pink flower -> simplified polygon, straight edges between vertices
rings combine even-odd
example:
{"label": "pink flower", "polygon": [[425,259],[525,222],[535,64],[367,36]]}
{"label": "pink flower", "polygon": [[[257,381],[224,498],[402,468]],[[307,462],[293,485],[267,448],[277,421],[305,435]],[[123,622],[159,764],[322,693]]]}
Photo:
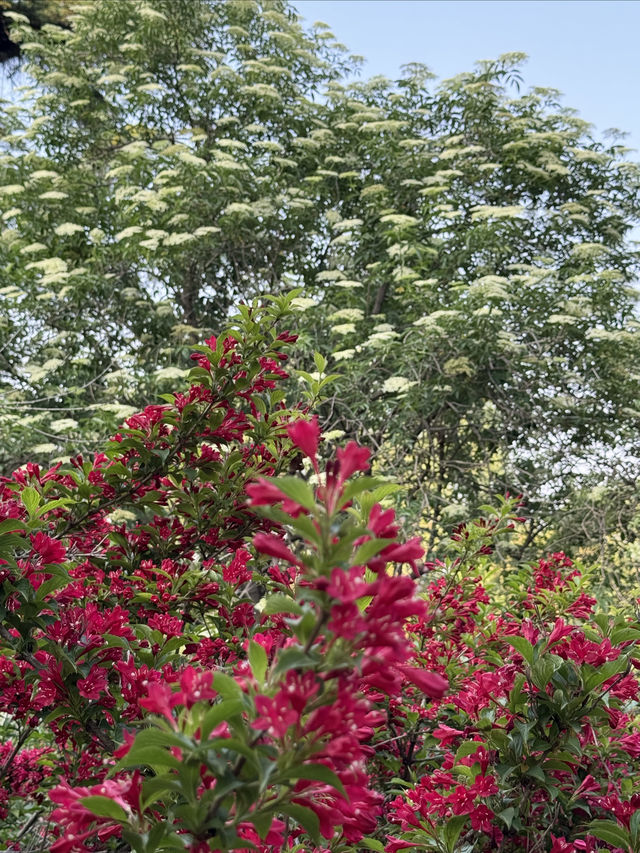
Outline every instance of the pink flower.
{"label": "pink flower", "polygon": [[282,738],[286,735],[290,727],[298,724],[305,709],[318,692],[319,686],[313,673],[299,674],[293,671],[289,671],[280,689],[274,697],[257,696],[255,700],[256,711],[261,715],[253,722],[255,728],[268,731],[273,737]]}
{"label": "pink flower", "polygon": [[213,672],[208,670],[202,671],[188,666],[181,674],[180,679],[180,692],[175,696],[176,702],[183,705],[187,708],[191,708],[196,702],[204,700],[212,700],[218,695],[212,686],[213,678]]}
{"label": "pink flower", "polygon": [[573,853],[576,849],[573,843],[567,841],[564,836],[557,837],[552,834],[550,834],[552,845],[549,853]]}
{"label": "pink flower", "polygon": [[381,504],[377,503],[371,508],[368,524],[368,529],[375,534],[376,538],[386,538],[393,539],[398,533],[399,527],[394,523],[395,519],[395,511],[391,508],[383,511]]}
{"label": "pink flower", "polygon": [[371,453],[369,449],[358,445],[355,441],[349,441],[344,448],[338,448],[337,455],[339,471],[338,478],[340,486],[357,471],[367,471],[370,467],[368,461],[370,457]]}
{"label": "pink flower", "polygon": [[102,667],[94,666],[86,678],[78,680],[77,685],[78,691],[80,695],[90,700],[97,700],[103,692],[107,692],[108,678],[106,670]]}
{"label": "pink flower", "polygon": [[316,458],[320,435],[320,430],[316,416],[310,420],[299,420],[287,426],[287,432],[294,445],[300,449],[312,462],[317,472],[317,462]]}
{"label": "pink flower", "polygon": [[440,745],[443,747],[447,747],[457,739],[464,736],[464,732],[462,730],[456,729],[444,724],[440,724],[433,732],[433,736],[440,741]]}
{"label": "pink flower", "polygon": [[631,757],[636,758],[640,757],[640,733],[633,733],[620,738],[618,742],[624,751],[628,753]]}
{"label": "pink flower", "polygon": [[59,564],[65,561],[66,557],[66,549],[62,543],[54,539],[39,531],[38,533],[31,535],[31,544],[33,549],[40,557],[45,564]]}
{"label": "pink flower", "polygon": [[556,621],[551,633],[549,636],[547,646],[549,647],[553,644],[559,641],[570,634],[574,630],[573,626],[566,624],[563,619],[559,617]]}
{"label": "pink flower", "polygon": [[154,713],[165,717],[174,729],[176,725],[173,715],[173,708],[179,703],[179,699],[170,686],[164,683],[152,682],[147,686],[147,696],[139,700],[139,705]]}
{"label": "pink flower", "polygon": [[258,533],[253,537],[253,546],[260,552],[269,556],[285,560],[299,566],[299,562],[295,556],[280,538],[272,534]]}
{"label": "pink flower", "polygon": [[414,667],[406,665],[399,665],[398,668],[407,679],[416,686],[424,693],[431,698],[438,699],[442,698],[448,689],[449,685],[447,680],[440,675]]}
{"label": "pink flower", "polygon": [[50,847],[51,853],[71,853],[88,849],[83,842],[89,837],[98,839],[102,843],[121,833],[121,825],[115,819],[95,816],[81,801],[84,797],[93,796],[107,797],[121,807],[127,816],[139,810],[140,778],[136,773],[131,779],[118,779],[106,780],[99,784],[90,788],[84,787],[72,788],[64,781],[50,792],[50,798],[57,806],[51,814],[51,820],[62,829],[62,836]]}
{"label": "pink flower", "polygon": [[248,503],[252,506],[271,505],[284,501],[286,497],[282,491],[273,483],[261,477],[255,482],[250,483],[246,486],[245,490],[250,499]]}

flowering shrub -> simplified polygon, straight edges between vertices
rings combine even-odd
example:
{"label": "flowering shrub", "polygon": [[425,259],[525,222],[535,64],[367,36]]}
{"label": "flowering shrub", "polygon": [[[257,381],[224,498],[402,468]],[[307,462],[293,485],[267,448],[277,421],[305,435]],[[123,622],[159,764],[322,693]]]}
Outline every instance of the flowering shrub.
{"label": "flowering shrub", "polygon": [[448,563],[428,566],[423,581],[427,615],[418,625],[423,666],[445,662],[451,690],[427,709],[419,708],[408,736],[414,746],[409,764],[401,748],[397,751],[406,784],[387,808],[389,853],[399,850],[550,851],[554,853],[605,850],[640,850],[640,732],[637,722],[640,625],[633,619],[594,613],[596,600],[587,593],[581,573],[564,554],[558,552],[530,567],[491,577],[491,553],[496,539],[516,523],[513,502],[506,502],[489,520],[460,527],[453,538],[453,557]]}
{"label": "flowering shrub", "polygon": [[[57,852],[111,849],[158,850],[265,849],[340,837],[350,844],[374,829],[384,801],[366,768],[371,739],[384,720],[375,696],[399,697],[416,682],[429,696],[441,696],[447,684],[441,676],[416,670],[406,624],[425,613],[412,579],[387,574],[388,563],[415,565],[422,552],[417,543],[398,544],[392,513],[377,502],[393,489],[358,474],[367,470],[369,452],[351,442],[322,473],[317,458],[319,428],[300,411],[287,410],[278,381],[284,378],[285,351],[296,337],[274,328],[289,306],[285,298],[264,309],[244,308],[235,328],[197,349],[191,388],[130,418],[103,453],[43,472],[31,464],[2,481],[0,710],[5,718],[4,779],[12,809],[3,829],[8,844]],[[302,479],[280,475],[300,455],[306,456],[322,484],[314,490]]]}
{"label": "flowering shrub", "polygon": [[[303,408],[288,409],[280,383],[292,334],[277,331],[290,301],[282,297],[265,308],[243,307],[234,327],[196,350],[191,387],[129,419],[103,453],[43,472],[31,464],[0,484],[0,698],[5,740],[0,746],[4,842],[7,849],[79,853],[83,851],[239,851],[471,850],[552,851],[638,849],[637,771],[640,737],[633,724],[638,686],[632,673],[640,629],[635,621],[598,616],[577,572],[561,554],[503,580],[491,582],[493,542],[517,523],[512,502],[455,533],[449,563],[425,566],[419,540],[402,541],[388,498],[396,487],[368,476],[369,452],[351,441],[324,465],[319,458],[320,430]],[[302,459],[311,476],[292,476]]]}

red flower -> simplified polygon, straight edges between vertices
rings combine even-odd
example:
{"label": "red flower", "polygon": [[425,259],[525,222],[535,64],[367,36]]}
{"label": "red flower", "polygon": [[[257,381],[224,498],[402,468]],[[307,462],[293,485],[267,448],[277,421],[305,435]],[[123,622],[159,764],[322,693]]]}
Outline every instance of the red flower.
{"label": "red flower", "polygon": [[97,700],[103,692],[107,691],[108,678],[106,670],[102,667],[94,666],[86,678],[78,680],[77,685],[80,695],[90,700]]}
{"label": "red flower", "polygon": [[176,703],[183,704],[186,708],[190,708],[197,702],[204,700],[212,700],[218,695],[212,686],[213,678],[213,672],[208,670],[204,671],[198,670],[192,667],[187,667],[182,673],[180,677],[180,690],[175,697]]}
{"label": "red flower", "polygon": [[339,470],[338,480],[340,485],[342,484],[357,471],[367,471],[370,467],[368,461],[370,457],[371,453],[369,449],[358,445],[355,441],[351,441],[343,448],[338,448],[337,455]]}
{"label": "red flower", "polygon": [[99,817],[93,814],[81,801],[84,797],[93,796],[107,797],[121,807],[127,815],[131,815],[133,810],[138,808],[140,788],[140,780],[137,774],[131,779],[118,779],[106,780],[99,784],[90,788],[84,787],[72,788],[64,781],[50,792],[50,799],[59,806],[51,813],[51,820],[63,829],[62,837],[51,846],[51,853],[69,853],[88,849],[83,842],[90,837],[96,838],[103,843],[108,839],[121,834],[121,825],[111,818]]}
{"label": "red flower", "polygon": [[179,702],[178,694],[174,694],[172,689],[169,685],[156,682],[151,682],[147,688],[147,696],[139,700],[139,705],[154,713],[165,717],[174,729],[176,724],[172,713],[173,709]]}
{"label": "red flower", "polygon": [[393,523],[395,520],[395,511],[391,508],[384,511],[380,504],[376,503],[371,509],[368,522],[368,529],[375,534],[376,538],[386,538],[393,539],[398,533],[399,527]]}
{"label": "red flower", "polygon": [[464,732],[462,730],[456,729],[444,724],[440,724],[433,732],[434,737],[439,740],[442,747],[446,747],[459,738],[464,736]]}
{"label": "red flower", "polygon": [[299,565],[299,562],[295,556],[280,538],[271,534],[259,533],[253,537],[253,545],[261,553]]}
{"label": "red flower", "polygon": [[447,680],[440,675],[414,667],[406,665],[399,665],[398,668],[403,674],[405,678],[415,685],[430,698],[438,699],[442,698],[448,689],[449,685]]}
{"label": "red flower", "polygon": [[41,532],[31,535],[31,544],[33,549],[40,557],[45,564],[59,564],[65,561],[66,557],[66,549],[62,543],[54,539]]}
{"label": "red flower", "polygon": [[182,635],[184,626],[184,622],[177,617],[170,616],[169,614],[154,614],[149,617],[147,625],[151,628],[159,631],[167,637],[177,637]]}
{"label": "red flower", "polygon": [[229,565],[223,567],[223,578],[226,582],[231,583],[237,586],[250,580],[252,576],[251,570],[247,568],[247,563],[251,558],[250,553],[244,549],[238,549],[233,559]]}
{"label": "red flower", "polygon": [[294,445],[300,449],[312,462],[317,472],[317,462],[316,458],[320,435],[320,430],[316,416],[309,420],[299,420],[287,426],[287,432]]}
{"label": "red flower", "polygon": [[261,477],[255,482],[248,484],[245,489],[250,498],[249,502],[250,506],[270,505],[281,502],[287,498],[282,491],[273,483]]}

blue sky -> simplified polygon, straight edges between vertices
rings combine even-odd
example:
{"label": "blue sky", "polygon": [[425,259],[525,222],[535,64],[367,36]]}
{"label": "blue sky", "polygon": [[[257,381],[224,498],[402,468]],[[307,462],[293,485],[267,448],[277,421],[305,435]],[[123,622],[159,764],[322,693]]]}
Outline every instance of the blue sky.
{"label": "blue sky", "polygon": [[[298,0],[293,4],[309,23],[319,20],[329,24],[337,38],[353,52],[368,59],[362,73],[366,76],[377,74],[394,77],[403,63],[421,61],[441,77],[449,77],[471,68],[477,59],[491,59],[509,51],[524,51],[530,58],[524,70],[524,85],[551,86],[563,92],[565,104],[578,110],[581,117],[593,123],[601,131],[614,126],[630,134],[624,144],[640,150],[640,0]],[[632,157],[640,160],[640,151]]]}

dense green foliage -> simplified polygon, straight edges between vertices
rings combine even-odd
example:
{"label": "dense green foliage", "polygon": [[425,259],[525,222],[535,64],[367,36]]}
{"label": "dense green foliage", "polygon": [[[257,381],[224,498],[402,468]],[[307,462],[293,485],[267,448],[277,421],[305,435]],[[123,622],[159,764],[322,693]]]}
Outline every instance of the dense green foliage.
{"label": "dense green foliage", "polygon": [[455,529],[442,562],[424,562],[419,536],[403,542],[390,499],[398,486],[367,475],[371,451],[349,440],[324,465],[318,457],[322,431],[301,405],[285,406],[286,355],[297,338],[282,327],[294,295],[241,307],[226,331],[196,349],[190,387],[129,418],[100,454],[43,470],[32,463],[0,481],[0,775],[0,841],[9,849],[26,853],[304,853],[397,853],[401,850],[518,853],[635,853],[640,839],[640,754],[637,614],[598,611],[578,568],[561,552],[516,570],[495,564],[495,552],[521,522],[513,499],[483,509],[483,517]]}
{"label": "dense green foliage", "polygon": [[[22,85],[0,114],[0,846],[31,853],[274,851],[339,853],[403,851],[538,853],[637,851],[640,844],[639,601],[627,593],[638,580],[640,355],[635,283],[640,259],[632,238],[640,214],[640,170],[615,136],[604,142],[548,89],[521,90],[523,55],[510,54],[439,84],[422,65],[408,65],[398,80],[351,81],[358,64],[321,23],[306,30],[287,0],[0,0],[7,52],[20,45]],[[585,575],[560,547],[598,560]],[[620,578],[628,597],[608,607]]]}
{"label": "dense green foliage", "polygon": [[30,26],[37,30],[47,25],[68,26],[67,20],[70,13],[70,6],[68,0],[0,0],[0,63],[10,63],[20,56],[20,46],[18,41],[13,40],[11,32],[11,18],[6,12],[12,12],[22,15],[27,18]]}
{"label": "dense green foliage", "polygon": [[[293,260],[308,255],[314,219],[307,205],[296,203],[291,181],[288,136],[306,137],[314,125],[309,99],[341,66],[323,61],[323,39],[307,39],[278,3],[267,16],[257,15],[250,5],[185,1],[148,5],[126,2],[87,4],[76,18],[73,31],[48,29],[22,46],[31,63],[25,69],[37,85],[23,106],[8,107],[4,117],[6,154],[2,168],[4,229],[3,250],[3,384],[15,390],[14,418],[3,421],[6,431],[14,424],[12,464],[25,458],[24,436],[34,445],[90,447],[105,434],[104,414],[114,406],[111,427],[117,426],[123,410],[156,393],[160,384],[175,381],[180,359],[204,331],[221,325],[233,301],[261,290],[276,290]],[[183,23],[167,36],[167,24],[176,14]],[[29,423],[30,401],[40,408]],[[250,204],[256,216],[247,219]]]}
{"label": "dense green foliage", "polygon": [[622,544],[634,535],[639,381],[634,281],[639,258],[628,238],[638,216],[638,170],[617,141],[598,143],[589,126],[560,104],[554,90],[519,90],[521,55],[509,55],[438,85],[423,66],[407,65],[400,80],[345,83],[354,65],[322,24],[306,32],[287,3],[198,0],[102,1],[75,5],[69,30],[46,26],[37,34],[14,18],[12,37],[22,38],[27,89],[3,114],[0,361],[4,467],[95,447],[122,417],[178,380],[192,343],[219,327],[236,301],[296,284],[305,287],[302,329],[308,348],[335,355],[328,369],[343,374],[321,413],[327,426],[360,438],[375,448],[378,470],[399,477],[406,486],[406,512],[425,523],[433,546],[445,528],[497,492],[523,493],[535,518],[514,548],[522,553],[540,537],[567,546],[609,547],[614,527]]}

